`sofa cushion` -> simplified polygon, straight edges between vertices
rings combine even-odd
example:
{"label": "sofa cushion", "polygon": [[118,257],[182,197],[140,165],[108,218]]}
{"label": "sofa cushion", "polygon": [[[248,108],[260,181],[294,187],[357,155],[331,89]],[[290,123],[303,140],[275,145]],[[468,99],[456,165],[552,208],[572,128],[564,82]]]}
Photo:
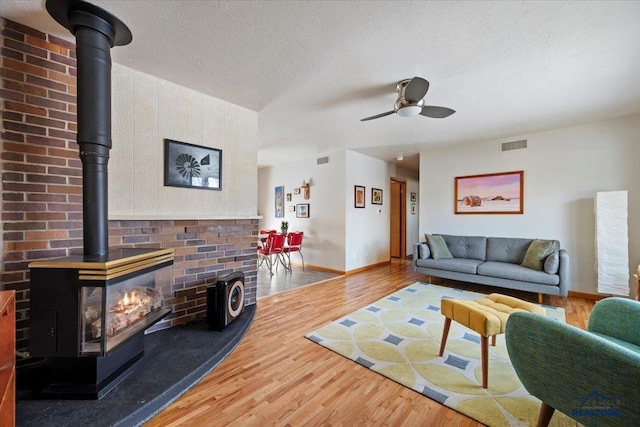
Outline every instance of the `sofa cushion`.
{"label": "sofa cushion", "polygon": [[430,258],[431,256],[430,250],[428,244],[424,243],[420,243],[418,247],[418,252],[419,250],[418,257],[419,259],[423,259]]}
{"label": "sofa cushion", "polygon": [[444,235],[443,233],[442,237],[446,243],[449,250],[453,257],[454,258],[460,258],[485,260],[486,254],[486,246],[487,238],[482,236],[466,236]]}
{"label": "sofa cushion", "polygon": [[453,257],[448,248],[444,240],[441,236],[437,235],[432,235],[426,234],[425,236],[427,240],[431,254],[434,259],[448,259]]}
{"label": "sofa cushion", "polygon": [[477,274],[477,269],[478,265],[482,264],[482,260],[450,258],[452,259],[420,259],[416,261],[416,265],[420,267],[430,268],[470,274]]}
{"label": "sofa cushion", "polygon": [[556,274],[554,275],[548,274],[542,271],[538,271],[516,264],[491,261],[486,261],[478,266],[477,270],[477,274],[484,276],[488,276],[513,280],[550,285],[558,285],[560,281],[560,277]]}
{"label": "sofa cushion", "polygon": [[533,239],[509,238],[489,237],[487,240],[487,250],[486,261],[492,261],[516,264],[521,264],[528,249]]}
{"label": "sofa cushion", "polygon": [[548,256],[545,260],[544,265],[544,269],[545,273],[550,274],[557,274],[559,269],[559,252],[554,252]]}
{"label": "sofa cushion", "polygon": [[555,245],[555,241],[551,240],[539,240],[537,239],[532,241],[521,264],[524,267],[526,267],[540,271],[544,271],[544,263],[546,258],[554,251]]}

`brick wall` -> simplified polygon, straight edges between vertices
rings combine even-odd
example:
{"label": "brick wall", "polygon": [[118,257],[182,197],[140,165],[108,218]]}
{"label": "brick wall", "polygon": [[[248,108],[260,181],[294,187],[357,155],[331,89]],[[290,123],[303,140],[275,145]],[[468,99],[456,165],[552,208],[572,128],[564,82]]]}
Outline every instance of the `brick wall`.
{"label": "brick wall", "polygon": [[[82,173],[76,140],[76,65],[74,44],[2,18],[1,22],[2,133],[0,167],[2,182],[2,269],[0,279],[0,289],[16,290],[16,318],[17,348],[24,349],[28,347],[29,276],[28,263],[35,260],[55,258],[82,253]],[[174,267],[174,282],[175,296],[169,301],[176,312],[160,327],[178,324],[203,313],[203,290],[221,272],[245,270],[247,285],[247,304],[255,303],[256,268],[254,243],[258,225],[256,220],[192,221],[169,221],[111,221],[109,225],[110,243],[113,247],[176,247],[176,263]]]}
{"label": "brick wall", "polygon": [[206,310],[206,286],[216,282],[217,278],[232,272],[242,271],[245,275],[245,305],[255,304],[257,292],[257,275],[256,252],[258,228],[258,220],[209,220],[109,221],[109,247],[168,248],[174,248],[175,252],[173,286],[173,297],[163,302],[165,306],[173,311],[167,318],[151,329],[156,330],[185,323],[197,317],[204,317]]}

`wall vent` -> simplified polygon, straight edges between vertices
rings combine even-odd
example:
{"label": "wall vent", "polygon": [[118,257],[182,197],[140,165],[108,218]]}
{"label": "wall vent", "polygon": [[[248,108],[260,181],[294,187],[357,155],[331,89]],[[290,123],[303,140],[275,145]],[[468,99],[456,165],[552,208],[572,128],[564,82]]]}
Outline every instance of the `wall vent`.
{"label": "wall vent", "polygon": [[329,163],[329,158],[330,157],[327,156],[323,157],[317,158],[317,165],[325,164]]}
{"label": "wall vent", "polygon": [[522,149],[526,149],[527,147],[527,140],[517,140],[519,141],[506,142],[501,144],[501,150],[502,152]]}

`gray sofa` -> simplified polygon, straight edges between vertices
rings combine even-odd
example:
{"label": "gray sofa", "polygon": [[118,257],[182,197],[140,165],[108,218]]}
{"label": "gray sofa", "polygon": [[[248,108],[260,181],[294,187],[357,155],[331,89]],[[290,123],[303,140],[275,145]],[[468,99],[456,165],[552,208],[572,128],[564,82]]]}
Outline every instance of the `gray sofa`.
{"label": "gray sofa", "polygon": [[568,291],[569,256],[556,240],[553,257],[560,262],[548,269],[550,273],[520,266],[533,239],[468,236],[438,235],[443,238],[453,258],[447,259],[433,259],[427,242],[414,244],[413,263],[413,271],[431,276],[499,287],[538,293],[541,301],[542,294],[566,296]]}

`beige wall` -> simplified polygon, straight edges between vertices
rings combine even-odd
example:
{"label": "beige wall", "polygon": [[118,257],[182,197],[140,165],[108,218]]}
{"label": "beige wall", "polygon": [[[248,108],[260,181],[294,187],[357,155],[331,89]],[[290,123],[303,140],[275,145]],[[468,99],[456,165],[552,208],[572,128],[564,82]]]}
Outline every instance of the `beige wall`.
{"label": "beige wall", "polygon": [[[257,217],[257,113],[235,105],[114,63],[112,75],[113,146],[109,166],[109,219],[204,219]],[[222,149],[222,191],[168,187],[164,186],[164,138],[215,148]]]}

